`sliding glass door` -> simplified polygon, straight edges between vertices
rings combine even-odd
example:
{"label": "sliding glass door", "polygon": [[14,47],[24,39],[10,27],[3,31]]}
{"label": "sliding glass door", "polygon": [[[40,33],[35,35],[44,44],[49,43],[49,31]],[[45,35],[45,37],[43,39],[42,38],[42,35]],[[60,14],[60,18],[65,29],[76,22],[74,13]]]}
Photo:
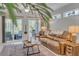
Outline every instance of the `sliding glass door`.
{"label": "sliding glass door", "polygon": [[8,41],[21,40],[22,40],[22,20],[21,19],[17,19],[17,26],[16,26],[12,23],[11,19],[6,19],[5,22],[5,41],[7,42]]}

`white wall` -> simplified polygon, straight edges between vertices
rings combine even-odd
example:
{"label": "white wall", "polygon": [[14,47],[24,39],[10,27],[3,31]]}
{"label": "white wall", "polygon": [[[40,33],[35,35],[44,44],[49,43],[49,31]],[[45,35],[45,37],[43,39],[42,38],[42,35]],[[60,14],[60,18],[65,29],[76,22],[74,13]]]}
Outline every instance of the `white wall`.
{"label": "white wall", "polygon": [[[71,16],[66,18],[64,17],[60,18],[62,19],[58,19],[52,20],[51,26],[52,24],[51,29],[54,30],[58,30],[63,31],[68,30],[69,26],[74,25],[78,25],[79,27],[79,15],[77,16]],[[72,10],[78,8],[79,10],[79,3],[71,3],[67,5],[62,7],[61,8],[54,11],[53,15],[57,14],[61,14],[63,17],[63,14],[64,12]]]}

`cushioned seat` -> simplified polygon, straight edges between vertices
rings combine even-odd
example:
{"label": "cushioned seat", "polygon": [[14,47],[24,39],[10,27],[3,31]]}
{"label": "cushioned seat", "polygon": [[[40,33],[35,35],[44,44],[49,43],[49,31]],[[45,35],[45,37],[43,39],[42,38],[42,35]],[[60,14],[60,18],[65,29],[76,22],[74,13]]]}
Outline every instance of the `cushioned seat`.
{"label": "cushioned seat", "polygon": [[41,38],[40,40],[47,43],[47,38]]}
{"label": "cushioned seat", "polygon": [[52,40],[47,40],[47,44],[49,44],[55,46],[59,46],[59,42]]}
{"label": "cushioned seat", "polygon": [[60,54],[60,49],[59,42],[57,41],[52,40],[54,39],[44,38],[39,39],[41,40],[43,45],[47,47],[54,52],[58,54]]}
{"label": "cushioned seat", "polygon": [[53,41],[55,40],[48,39],[47,42],[47,47],[54,52],[58,54],[60,54],[60,49],[59,42],[57,41]]}

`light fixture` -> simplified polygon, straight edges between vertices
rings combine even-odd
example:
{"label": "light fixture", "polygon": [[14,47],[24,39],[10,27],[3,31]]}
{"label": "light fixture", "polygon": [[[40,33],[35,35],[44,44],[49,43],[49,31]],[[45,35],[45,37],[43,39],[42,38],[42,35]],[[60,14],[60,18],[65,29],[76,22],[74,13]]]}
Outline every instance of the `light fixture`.
{"label": "light fixture", "polygon": [[72,26],[69,26],[69,33],[70,31],[73,35],[77,35],[75,34],[79,33],[79,26],[74,26],[76,25]]}
{"label": "light fixture", "polygon": [[25,12],[29,12],[29,9],[25,9]]}
{"label": "light fixture", "polygon": [[30,10],[28,6],[25,10],[25,12],[29,12]]}
{"label": "light fixture", "polygon": [[46,31],[47,28],[44,26],[42,26],[41,29],[42,31]]}

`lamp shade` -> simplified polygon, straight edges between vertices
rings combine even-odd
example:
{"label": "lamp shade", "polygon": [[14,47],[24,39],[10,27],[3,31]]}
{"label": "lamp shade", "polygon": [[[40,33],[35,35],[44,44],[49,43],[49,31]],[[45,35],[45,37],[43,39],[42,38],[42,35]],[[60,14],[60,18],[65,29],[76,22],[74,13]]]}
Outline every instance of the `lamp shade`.
{"label": "lamp shade", "polygon": [[70,26],[69,28],[69,32],[74,33],[79,33],[79,26]]}
{"label": "lamp shade", "polygon": [[42,26],[41,29],[42,31],[46,31],[47,28],[44,26]]}

